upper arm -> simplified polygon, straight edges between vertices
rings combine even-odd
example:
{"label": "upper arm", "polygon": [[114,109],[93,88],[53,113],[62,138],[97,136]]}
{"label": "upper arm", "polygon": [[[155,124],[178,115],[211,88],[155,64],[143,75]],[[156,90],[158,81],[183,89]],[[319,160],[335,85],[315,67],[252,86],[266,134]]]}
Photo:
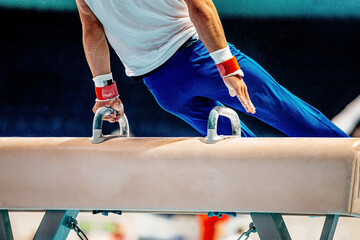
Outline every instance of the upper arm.
{"label": "upper arm", "polygon": [[214,6],[213,5],[213,1],[211,0],[184,0],[187,5],[189,9],[202,9],[206,8]]}
{"label": "upper arm", "polygon": [[76,0],[77,7],[79,12],[81,22],[84,28],[97,26],[101,26],[101,24],[100,22],[90,8],[85,1],[86,0]]}
{"label": "upper arm", "polygon": [[214,17],[212,15],[217,12],[216,11],[215,5],[214,5],[212,0],[184,0],[187,5],[189,10],[190,18],[194,19],[194,20],[199,17],[206,18],[210,18]]}
{"label": "upper arm", "polygon": [[204,1],[202,0],[184,0],[186,4],[190,7],[194,5],[196,6],[197,5],[202,5],[200,4]]}

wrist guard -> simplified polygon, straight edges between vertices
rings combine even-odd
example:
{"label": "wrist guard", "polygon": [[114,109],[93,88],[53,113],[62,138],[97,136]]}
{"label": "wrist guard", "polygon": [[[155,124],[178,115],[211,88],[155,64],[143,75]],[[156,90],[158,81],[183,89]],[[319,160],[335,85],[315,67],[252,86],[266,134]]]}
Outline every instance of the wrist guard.
{"label": "wrist guard", "polygon": [[231,76],[236,75],[240,75],[242,78],[244,75],[242,71],[239,66],[237,59],[232,54],[228,45],[226,48],[218,50],[214,52],[210,53],[210,55],[214,61],[217,67],[222,78]]}
{"label": "wrist guard", "polygon": [[95,90],[97,98],[96,100],[99,101],[108,101],[115,98],[119,96],[117,89],[116,82],[112,80],[114,79],[112,77],[112,73],[108,73],[110,74],[99,75],[92,79],[95,83]]}

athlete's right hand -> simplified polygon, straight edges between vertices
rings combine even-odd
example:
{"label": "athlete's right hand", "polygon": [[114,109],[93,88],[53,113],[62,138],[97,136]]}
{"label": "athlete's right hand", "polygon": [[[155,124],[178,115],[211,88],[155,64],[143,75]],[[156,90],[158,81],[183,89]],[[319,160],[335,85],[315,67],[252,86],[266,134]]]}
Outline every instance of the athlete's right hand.
{"label": "athlete's right hand", "polygon": [[108,101],[100,102],[96,102],[93,108],[93,111],[95,114],[97,110],[102,107],[109,107],[115,110],[116,112],[116,116],[115,114],[111,114],[107,116],[104,117],[104,120],[111,122],[118,122],[120,118],[124,115],[124,107],[119,97],[116,97],[115,99]]}
{"label": "athlete's right hand", "polygon": [[223,80],[225,84],[229,91],[229,95],[232,97],[238,96],[237,97],[246,111],[246,112],[250,113],[255,114],[256,110],[250,99],[247,89],[247,87],[243,79],[238,75],[233,75],[235,76],[224,77]]}

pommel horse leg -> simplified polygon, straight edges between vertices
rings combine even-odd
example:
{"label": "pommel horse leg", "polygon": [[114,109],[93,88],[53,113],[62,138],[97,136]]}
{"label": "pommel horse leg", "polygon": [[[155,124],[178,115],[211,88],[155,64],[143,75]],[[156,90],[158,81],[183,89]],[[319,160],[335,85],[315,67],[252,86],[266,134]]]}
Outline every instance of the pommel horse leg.
{"label": "pommel horse leg", "polygon": [[339,215],[326,215],[326,217],[323,228],[322,233],[320,239],[321,240],[332,240],[335,233],[336,228],[339,217]]}
{"label": "pommel horse leg", "polygon": [[250,213],[252,219],[254,223],[259,236],[261,240],[291,240],[291,238],[281,214],[277,213]]}
{"label": "pommel horse leg", "polygon": [[[259,236],[261,240],[291,240],[291,238],[284,221],[281,214],[277,213],[250,213],[252,219],[254,223]],[[332,240],[334,236],[339,216],[340,215],[333,215],[327,214],[325,220],[320,240]]]}
{"label": "pommel horse leg", "polygon": [[33,240],[52,239],[66,239],[71,229],[69,225],[70,222],[78,216],[79,210],[48,210],[45,214],[35,235]]}
{"label": "pommel horse leg", "polygon": [[6,210],[0,210],[0,239],[9,240],[13,240],[13,236],[11,228],[10,220],[9,218],[8,211]]}

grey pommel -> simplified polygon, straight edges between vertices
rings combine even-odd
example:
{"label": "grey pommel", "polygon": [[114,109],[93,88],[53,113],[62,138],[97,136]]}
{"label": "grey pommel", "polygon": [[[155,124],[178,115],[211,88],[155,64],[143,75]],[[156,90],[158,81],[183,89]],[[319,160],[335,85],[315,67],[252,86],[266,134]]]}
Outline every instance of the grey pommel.
{"label": "grey pommel", "polygon": [[224,136],[219,136],[217,133],[217,124],[219,116],[224,116],[230,119],[231,123],[232,133],[233,136],[236,136],[241,137],[241,125],[240,120],[236,112],[232,109],[226,107],[220,106],[215,106],[211,111],[209,115],[207,127],[207,135],[205,138],[205,142],[210,144],[215,143],[224,139]]}
{"label": "grey pommel", "polygon": [[125,114],[124,115],[119,121],[120,131],[120,132],[119,136],[104,136],[102,133],[103,118],[113,113],[117,114],[116,113],[116,111],[108,107],[102,107],[97,110],[97,111],[94,117],[93,124],[93,134],[91,138],[91,143],[96,144],[101,143],[109,139],[116,137],[129,137],[129,126],[127,118]]}

